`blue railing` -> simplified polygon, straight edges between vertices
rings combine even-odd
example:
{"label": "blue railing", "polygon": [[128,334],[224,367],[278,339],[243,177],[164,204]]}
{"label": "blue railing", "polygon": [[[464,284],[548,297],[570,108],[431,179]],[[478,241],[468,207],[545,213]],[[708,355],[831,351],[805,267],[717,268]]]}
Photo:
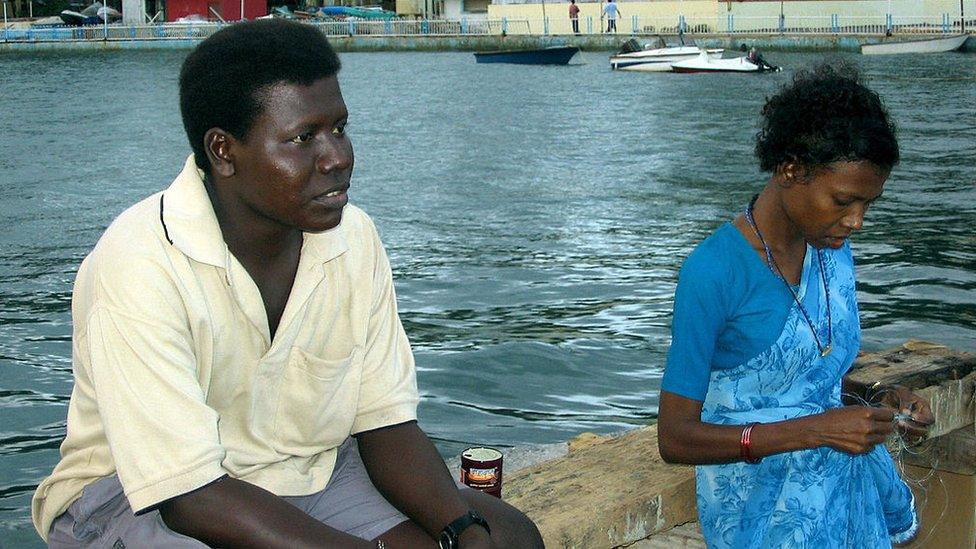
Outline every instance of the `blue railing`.
{"label": "blue railing", "polygon": [[[960,19],[949,14],[931,17],[905,17],[880,14],[873,16],[826,14],[819,16],[787,16],[779,14],[766,16],[728,15],[711,17],[678,15],[666,17],[631,16],[630,30],[621,25],[621,34],[645,35],[706,34],[886,34],[946,34],[960,32]],[[569,18],[512,19],[504,18],[494,20],[463,18],[459,20],[433,19],[401,19],[377,21],[354,20],[310,22],[328,36],[450,36],[483,35],[572,35]],[[8,25],[0,33],[3,42],[135,41],[203,39],[230,23],[194,23],[128,26],[115,24],[74,27],[54,26],[50,27],[14,28]],[[584,17],[583,34],[600,34],[606,29],[592,17]]]}

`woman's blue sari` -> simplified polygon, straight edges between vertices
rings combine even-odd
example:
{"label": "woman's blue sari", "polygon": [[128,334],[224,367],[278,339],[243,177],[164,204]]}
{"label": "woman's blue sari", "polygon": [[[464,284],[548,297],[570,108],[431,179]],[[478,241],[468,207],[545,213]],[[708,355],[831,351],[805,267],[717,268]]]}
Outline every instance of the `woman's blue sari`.
{"label": "woman's blue sari", "polygon": [[[866,455],[854,456],[826,447],[773,455],[756,464],[738,463],[697,466],[697,501],[702,531],[710,548],[814,548],[818,549],[887,547],[911,538],[917,529],[914,499],[907,485],[900,479],[892,459],[882,444]],[[757,422],[772,422],[819,413],[841,405],[841,382],[860,349],[860,331],[851,252],[847,245],[840,250],[823,250],[823,266],[830,289],[833,352],[822,358],[810,326],[795,303],[775,344],[756,357],[734,368],[712,370],[702,413],[702,422],[741,425]],[[808,247],[797,294],[825,344],[827,340],[826,301],[816,249]]]}

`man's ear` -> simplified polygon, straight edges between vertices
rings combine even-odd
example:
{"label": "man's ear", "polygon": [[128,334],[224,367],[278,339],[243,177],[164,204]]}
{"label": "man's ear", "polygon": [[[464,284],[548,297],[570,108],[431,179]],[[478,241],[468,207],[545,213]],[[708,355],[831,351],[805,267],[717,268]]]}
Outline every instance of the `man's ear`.
{"label": "man's ear", "polygon": [[204,134],[204,149],[211,166],[212,173],[225,177],[232,177],[235,173],[235,167],[233,161],[233,155],[231,150],[236,141],[234,137],[227,132],[219,128],[212,128]]}

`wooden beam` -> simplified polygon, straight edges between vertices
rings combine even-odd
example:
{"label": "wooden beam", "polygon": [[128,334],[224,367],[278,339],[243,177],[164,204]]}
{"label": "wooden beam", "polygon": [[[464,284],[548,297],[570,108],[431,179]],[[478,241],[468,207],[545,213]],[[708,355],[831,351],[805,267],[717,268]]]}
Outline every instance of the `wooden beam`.
{"label": "wooden beam", "polygon": [[969,429],[963,428],[943,436],[928,440],[918,446],[907,449],[900,454],[904,462],[912,465],[945,471],[963,475],[976,475],[976,431]]}
{"label": "wooden beam", "polygon": [[632,543],[650,535],[696,519],[694,467],[669,465],[660,458],[657,447],[657,427],[653,425],[577,449],[565,457],[518,471],[504,482],[503,491],[506,500],[524,512],[536,522],[548,547],[569,548],[613,547]]}

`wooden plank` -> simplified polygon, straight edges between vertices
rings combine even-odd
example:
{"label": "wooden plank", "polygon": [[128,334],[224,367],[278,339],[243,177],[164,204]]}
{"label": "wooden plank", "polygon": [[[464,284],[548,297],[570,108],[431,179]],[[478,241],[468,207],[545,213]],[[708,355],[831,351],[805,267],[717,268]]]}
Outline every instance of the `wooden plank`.
{"label": "wooden plank", "polygon": [[918,536],[905,547],[909,549],[970,549],[976,547],[976,476],[958,474],[908,465],[905,468],[905,476],[916,481],[908,481],[916,497],[917,509],[919,513],[920,529]]}
{"label": "wooden plank", "polygon": [[962,428],[946,435],[935,438],[931,438],[918,446],[910,448],[899,454],[904,462],[912,465],[945,471],[963,475],[976,475],[976,432],[967,428]]}
{"label": "wooden plank", "polygon": [[700,530],[698,522],[691,522],[657,534],[655,534],[644,540],[640,540],[632,545],[627,546],[627,549],[675,549],[679,548],[688,549],[706,549],[706,544]]}
{"label": "wooden plank", "polygon": [[696,519],[694,476],[694,467],[669,465],[660,458],[657,447],[657,427],[653,425],[582,447],[563,458],[540,464],[517,472],[505,480],[503,490],[506,500],[520,509],[537,523],[548,548],[588,548],[611,547],[633,543],[650,535]]}

